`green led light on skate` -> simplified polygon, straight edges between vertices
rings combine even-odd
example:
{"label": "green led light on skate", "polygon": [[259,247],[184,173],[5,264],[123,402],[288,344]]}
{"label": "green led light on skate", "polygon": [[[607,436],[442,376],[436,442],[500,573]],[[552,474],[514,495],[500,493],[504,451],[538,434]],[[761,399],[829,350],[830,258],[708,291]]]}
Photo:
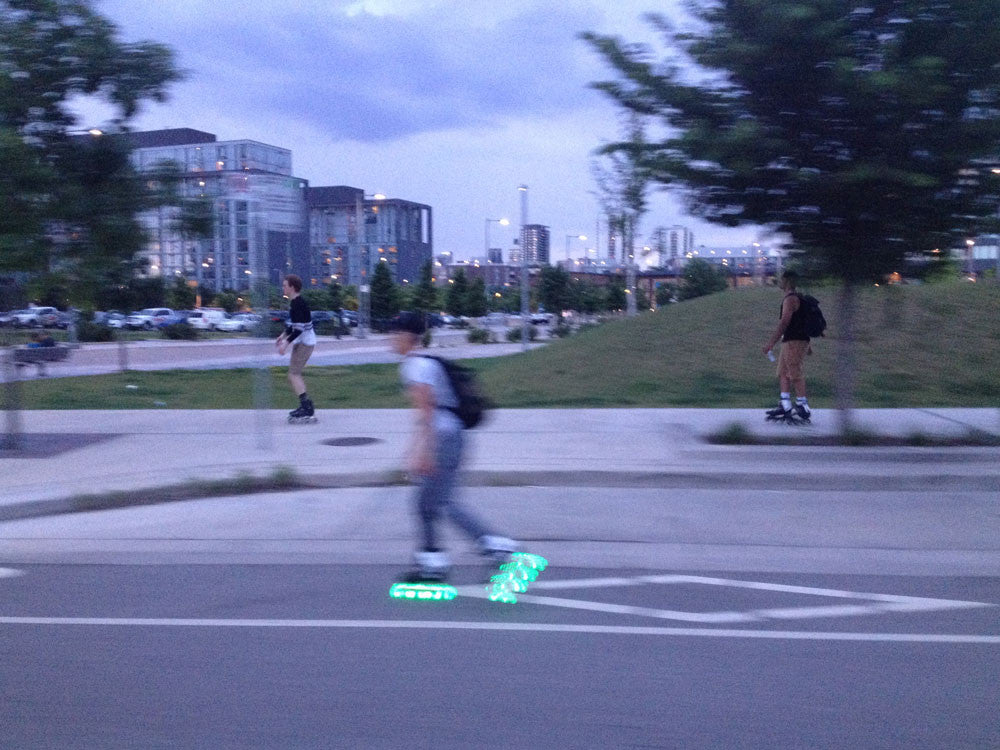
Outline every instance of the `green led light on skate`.
{"label": "green led light on skate", "polygon": [[390,589],[390,597],[396,599],[430,601],[446,601],[454,599],[457,595],[456,589],[451,585],[440,583],[395,583]]}
{"label": "green led light on skate", "polygon": [[511,556],[510,561],[500,566],[500,572],[491,577],[491,584],[487,586],[488,600],[504,603],[516,603],[516,593],[524,593],[530,585],[546,567],[548,563],[546,559],[534,554],[524,553],[516,553]]}

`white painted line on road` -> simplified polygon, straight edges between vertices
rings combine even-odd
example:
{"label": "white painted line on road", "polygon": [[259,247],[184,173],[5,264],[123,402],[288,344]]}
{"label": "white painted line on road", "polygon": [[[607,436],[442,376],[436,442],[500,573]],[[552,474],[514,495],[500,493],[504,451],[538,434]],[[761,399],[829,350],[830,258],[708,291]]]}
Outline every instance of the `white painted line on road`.
{"label": "white painted line on road", "polygon": [[561,624],[402,620],[328,620],[274,619],[144,618],[32,617],[0,617],[0,625],[139,627],[178,627],[327,629],[398,629],[495,631],[582,634],[669,636],[746,639],[868,642],[1000,645],[1000,635],[968,634],[888,633],[757,630]]}
{"label": "white painted line on road", "polygon": [[[543,590],[629,587],[648,584],[696,584],[863,601],[867,604],[852,604],[754,609],[744,612],[687,612],[528,594],[517,596],[520,602],[606,613],[643,616],[688,622],[721,623],[753,622],[769,619],[804,619],[826,617],[837,617],[989,607],[998,606],[991,603],[849,591],[763,582],[688,575],[649,575],[632,577],[549,580],[535,581],[531,587],[533,591]],[[459,595],[474,598],[487,598],[485,586],[456,586]]]}
{"label": "white painted line on road", "polygon": [[20,570],[8,568],[0,568],[0,578],[16,577],[24,574],[24,572]]}

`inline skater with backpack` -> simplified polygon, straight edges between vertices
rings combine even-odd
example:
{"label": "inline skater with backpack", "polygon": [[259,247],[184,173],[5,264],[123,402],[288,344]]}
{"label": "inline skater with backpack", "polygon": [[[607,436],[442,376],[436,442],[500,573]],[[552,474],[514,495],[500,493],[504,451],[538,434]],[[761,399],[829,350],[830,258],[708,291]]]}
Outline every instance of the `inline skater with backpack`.
{"label": "inline skater with backpack", "polygon": [[419,529],[419,547],[414,556],[415,568],[403,577],[404,582],[437,582],[445,580],[451,567],[449,555],[439,545],[438,522],[443,514],[472,538],[479,554],[496,561],[505,561],[521,548],[518,543],[509,538],[495,534],[454,499],[456,481],[462,458],[464,438],[462,430],[476,425],[481,420],[485,403],[470,375],[457,365],[418,352],[426,327],[422,314],[402,311],[393,321],[395,351],[404,357],[400,367],[400,376],[416,416],[416,427],[408,455],[408,471],[417,483],[415,503]]}
{"label": "inline skater with backpack", "polygon": [[[805,356],[812,353],[810,339],[823,335],[826,324],[816,299],[796,292],[798,275],[789,269],[782,274],[779,286],[785,293],[781,307],[779,322],[771,337],[761,350],[773,360],[773,348],[780,339],[782,343],[777,360],[777,371],[780,389],[780,401],[777,407],[767,412],[767,421],[783,421],[790,424],[809,423],[811,419],[811,410],[808,403],[803,366]],[[796,396],[795,404],[790,400],[793,388]]]}

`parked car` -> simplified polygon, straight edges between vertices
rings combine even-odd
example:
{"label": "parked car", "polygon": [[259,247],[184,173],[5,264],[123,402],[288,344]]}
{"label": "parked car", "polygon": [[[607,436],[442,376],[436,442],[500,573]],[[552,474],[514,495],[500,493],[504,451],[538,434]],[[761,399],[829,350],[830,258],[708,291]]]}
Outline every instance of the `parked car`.
{"label": "parked car", "polygon": [[120,329],[124,327],[126,316],[118,311],[112,311],[101,313],[95,313],[94,322],[102,324],[110,328],[116,329]]}
{"label": "parked car", "polygon": [[39,315],[39,320],[43,328],[52,328],[67,329],[73,318],[72,314],[61,312],[57,310],[51,310]]}
{"label": "parked car", "polygon": [[358,325],[358,315],[356,311],[351,310],[341,309],[340,313],[342,324],[346,326],[357,327]]}
{"label": "parked car", "polygon": [[445,324],[443,318],[440,314],[434,313],[428,313],[427,318],[427,323],[428,327],[443,327]]}
{"label": "parked car", "polygon": [[456,317],[449,314],[442,314],[441,318],[444,324],[450,326],[454,326],[460,324],[460,319]]}
{"label": "parked car", "polygon": [[21,310],[14,311],[13,315],[15,319],[14,323],[15,327],[42,327],[43,323],[43,316],[48,316],[46,319],[53,322],[58,316],[58,310],[53,307],[43,307],[33,307]]}
{"label": "parked car", "polygon": [[279,322],[283,323],[287,321],[289,316],[288,311],[282,310],[269,310],[268,313],[268,317],[271,322]]}
{"label": "parked car", "polygon": [[238,314],[230,315],[215,324],[215,329],[219,331],[230,332],[237,332],[249,331],[258,325],[260,321],[260,317],[256,315],[248,313],[242,313]]}
{"label": "parked car", "polygon": [[554,319],[553,314],[542,311],[543,312],[537,312],[531,315],[529,320],[533,324],[549,325]]}
{"label": "parked car", "polygon": [[186,313],[187,321],[191,326],[200,330],[214,330],[220,322],[228,319],[228,314],[220,308],[200,308]]}
{"label": "parked car", "polygon": [[506,325],[507,317],[505,313],[493,312],[486,315],[481,322],[483,326],[490,327],[501,327]]}
{"label": "parked car", "polygon": [[125,320],[125,327],[131,329],[138,329],[151,330],[154,328],[159,327],[167,321],[174,322],[178,322],[178,316],[174,311],[168,308],[147,308],[136,312],[131,313]]}
{"label": "parked car", "polygon": [[15,322],[14,311],[9,311],[5,312],[0,312],[0,327],[13,326]]}
{"label": "parked car", "polygon": [[313,323],[324,322],[332,320],[335,317],[332,311],[317,310],[315,311],[311,311],[311,319]]}

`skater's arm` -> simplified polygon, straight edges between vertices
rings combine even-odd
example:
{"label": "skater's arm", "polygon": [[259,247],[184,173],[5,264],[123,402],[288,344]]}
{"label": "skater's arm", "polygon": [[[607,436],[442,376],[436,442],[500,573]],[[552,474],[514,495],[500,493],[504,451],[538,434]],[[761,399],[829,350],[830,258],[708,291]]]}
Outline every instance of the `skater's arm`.
{"label": "skater's arm", "polygon": [[429,384],[421,383],[412,383],[407,390],[408,394],[416,413],[417,427],[409,454],[409,467],[412,472],[418,475],[425,476],[433,473],[435,468],[434,461],[435,437],[433,426],[436,404],[433,389]]}
{"label": "skater's arm", "polygon": [[799,304],[798,296],[790,295],[786,296],[782,304],[782,313],[777,326],[769,341],[761,349],[766,353],[771,350],[781,338],[787,329],[795,312],[798,308]]}

